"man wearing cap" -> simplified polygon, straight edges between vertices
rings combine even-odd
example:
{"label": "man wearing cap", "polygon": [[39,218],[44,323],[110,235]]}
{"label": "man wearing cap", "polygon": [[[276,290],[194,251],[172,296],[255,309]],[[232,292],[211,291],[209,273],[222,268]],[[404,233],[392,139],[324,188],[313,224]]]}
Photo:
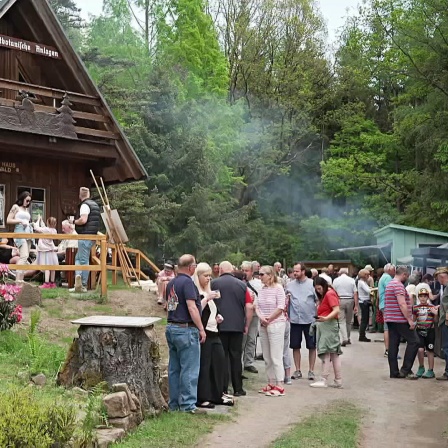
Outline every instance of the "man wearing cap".
{"label": "man wearing cap", "polygon": [[[386,285],[385,297],[384,319],[388,326],[389,332],[389,343],[388,360],[390,371],[390,378],[398,378],[417,379],[418,377],[413,374],[411,370],[417,354],[419,346],[419,341],[415,329],[415,323],[413,319],[411,301],[404,285],[409,275],[408,270],[406,266],[399,266],[396,270],[396,276]],[[398,368],[398,354],[400,341],[401,337],[405,339],[407,343],[406,349],[401,369]]]}
{"label": "man wearing cap", "polygon": [[448,267],[442,267],[436,270],[435,276],[438,281],[443,287],[443,293],[440,300],[439,315],[439,320],[438,325],[441,330],[442,334],[442,346],[446,364],[444,373],[441,376],[437,377],[437,380],[448,380],[448,287],[447,289],[448,281]]}
{"label": "man wearing cap", "polygon": [[166,287],[169,282],[175,277],[174,266],[173,262],[169,262],[164,263],[164,270],[160,271],[157,277],[156,283],[158,288],[158,304],[162,305],[164,303],[166,292]]}

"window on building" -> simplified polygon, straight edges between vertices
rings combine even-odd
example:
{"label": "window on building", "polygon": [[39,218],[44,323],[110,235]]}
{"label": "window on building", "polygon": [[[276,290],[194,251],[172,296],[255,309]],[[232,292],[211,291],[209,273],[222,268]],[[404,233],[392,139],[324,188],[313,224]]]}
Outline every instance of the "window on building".
{"label": "window on building", "polygon": [[42,188],[37,188],[26,186],[19,186],[18,189],[18,195],[24,191],[29,191],[31,194],[32,200],[31,204],[30,209],[31,218],[33,222],[37,220],[39,214],[45,222],[46,216],[46,190]]}

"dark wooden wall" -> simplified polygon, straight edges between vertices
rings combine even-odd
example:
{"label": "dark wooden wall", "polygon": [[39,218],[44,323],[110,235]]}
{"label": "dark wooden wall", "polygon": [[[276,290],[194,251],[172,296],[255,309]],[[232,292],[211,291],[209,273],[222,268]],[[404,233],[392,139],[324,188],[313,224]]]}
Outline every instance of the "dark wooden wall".
{"label": "dark wooden wall", "polygon": [[[18,81],[19,79],[18,64],[16,56],[17,52],[4,48],[0,47],[0,78],[4,78],[13,80]],[[13,35],[13,31],[12,27],[8,22],[4,21],[0,21],[0,34],[8,35]],[[0,89],[0,96],[9,99],[15,99],[15,93],[8,90],[4,90]]]}
{"label": "dark wooden wall", "polygon": [[6,190],[5,221],[10,209],[17,198],[17,188],[21,186],[28,186],[36,188],[44,188],[46,192],[46,218],[53,215],[58,221],[58,232],[61,232],[61,222],[68,216],[74,214],[79,202],[78,195],[80,186],[91,186],[89,167],[86,162],[39,158],[39,157],[26,158],[22,155],[15,155],[13,151],[9,153],[2,150],[0,154],[0,168],[3,162],[15,163],[20,172],[5,173],[0,170],[0,184],[6,184]]}

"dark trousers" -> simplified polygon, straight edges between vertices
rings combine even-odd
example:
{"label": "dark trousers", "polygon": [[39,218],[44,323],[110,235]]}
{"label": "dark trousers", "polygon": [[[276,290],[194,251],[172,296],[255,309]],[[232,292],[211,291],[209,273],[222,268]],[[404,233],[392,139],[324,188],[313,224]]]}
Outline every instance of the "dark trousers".
{"label": "dark trousers", "polygon": [[366,336],[366,331],[368,324],[369,321],[370,303],[359,303],[359,305],[361,312],[361,319],[359,331],[359,338],[365,338]]}
{"label": "dark trousers", "polygon": [[243,389],[242,380],[242,350],[243,332],[221,332],[220,336],[225,355],[227,368],[225,369],[224,384],[224,389],[227,393],[227,389],[229,382],[229,365],[230,367],[230,375],[232,384],[233,392],[239,392]]}
{"label": "dark trousers", "polygon": [[226,363],[224,350],[218,333],[206,331],[206,341],[201,346],[200,371],[198,385],[198,403],[209,402],[217,404],[221,404],[222,400],[222,396],[225,386],[224,380],[225,380]]}
{"label": "dark trousers", "polygon": [[372,332],[376,332],[380,330],[379,329],[377,322],[376,321],[377,308],[378,309],[375,303],[373,303],[372,306],[372,322],[369,329],[371,333]]}
{"label": "dark trousers", "polygon": [[[388,359],[390,371],[390,377],[397,377],[400,372],[406,375],[410,373],[418,351],[419,345],[419,339],[415,330],[410,330],[408,323],[387,322],[389,333],[389,342]],[[398,356],[400,340],[401,338],[405,339],[407,344],[401,369],[399,370],[397,357]]]}
{"label": "dark trousers", "polygon": [[442,344],[443,354],[445,361],[446,364],[445,369],[445,373],[448,377],[448,327],[446,324],[442,324],[440,328],[441,328],[442,336]]}

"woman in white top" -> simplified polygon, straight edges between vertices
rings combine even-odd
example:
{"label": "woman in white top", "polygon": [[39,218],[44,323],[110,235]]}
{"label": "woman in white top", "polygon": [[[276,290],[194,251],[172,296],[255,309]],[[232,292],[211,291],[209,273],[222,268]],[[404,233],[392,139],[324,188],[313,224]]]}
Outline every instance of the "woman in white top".
{"label": "woman in white top", "polygon": [[202,313],[201,319],[206,333],[206,340],[201,346],[200,370],[198,383],[197,402],[198,407],[213,409],[218,404],[233,406],[234,402],[231,396],[224,394],[226,388],[225,381],[226,362],[224,350],[219,335],[218,325],[223,321],[223,317],[219,314],[217,304],[214,300],[220,298],[220,291],[211,291],[210,282],[212,275],[212,268],[206,263],[199,263],[197,267],[193,278],[201,297]]}
{"label": "woman in white top", "polygon": [[[24,191],[19,195],[17,200],[11,209],[6,220],[8,225],[14,225],[14,233],[32,233],[32,228],[30,224],[31,216],[28,210],[32,200],[30,192]],[[20,238],[21,239],[14,239],[15,244],[19,251],[19,259],[17,264],[22,265],[26,265],[31,247],[31,238],[24,239]],[[16,281],[23,281],[24,275],[24,271],[16,271]]]}
{"label": "woman in white top", "polygon": [[357,286],[358,290],[359,306],[361,313],[361,318],[359,332],[359,341],[364,342],[371,342],[371,340],[366,337],[366,330],[368,325],[371,301],[371,295],[370,297],[371,289],[367,283],[370,275],[369,271],[365,269],[361,269],[358,274],[358,284]]}

